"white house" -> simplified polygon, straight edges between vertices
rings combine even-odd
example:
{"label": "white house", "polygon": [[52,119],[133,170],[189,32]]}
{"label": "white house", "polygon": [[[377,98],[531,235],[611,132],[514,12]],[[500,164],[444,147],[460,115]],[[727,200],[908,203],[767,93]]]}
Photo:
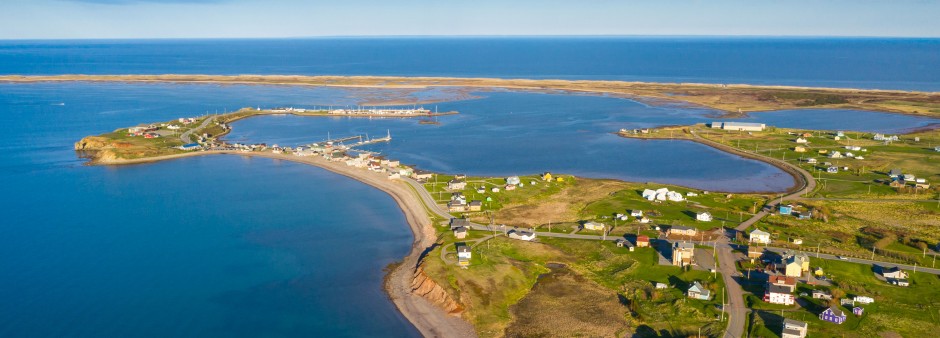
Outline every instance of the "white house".
{"label": "white house", "polygon": [[463,243],[458,243],[456,244],[458,260],[458,265],[463,266],[469,266],[472,253],[470,247]]}
{"label": "white house", "polygon": [[521,181],[519,177],[517,176],[511,176],[507,178],[506,179],[506,183],[510,185],[517,185],[521,183]]}
{"label": "white house", "polygon": [[713,219],[711,214],[707,212],[696,213],[696,220],[698,221],[709,222]]}
{"label": "white house", "polygon": [[874,299],[870,297],[864,296],[856,296],[852,299],[856,302],[863,304],[870,304],[874,302]]}
{"label": "white house", "polygon": [[643,211],[641,210],[631,210],[630,215],[630,216],[635,217],[642,217],[643,215]]}
{"label": "white house", "polygon": [[508,237],[512,239],[516,239],[526,241],[530,241],[536,238],[536,233],[529,231],[512,229],[507,233]]}
{"label": "white house", "polygon": [[597,222],[592,221],[588,221],[583,224],[584,229],[589,230],[594,230],[603,231],[605,228],[605,224]]}
{"label": "white house", "polygon": [[749,242],[754,243],[765,244],[769,244],[771,241],[770,237],[770,233],[763,231],[759,229],[756,229],[749,233]]}
{"label": "white house", "polygon": [[764,296],[764,301],[774,304],[791,305],[795,304],[795,297],[789,293],[789,289],[783,286],[779,285],[768,285],[767,290]]}
{"label": "white house", "polygon": [[808,329],[808,325],[806,322],[798,321],[791,319],[784,319],[783,328],[781,332],[781,338],[805,338],[807,334]]}
{"label": "white house", "polygon": [[457,249],[457,253],[458,257],[463,258],[470,259],[472,255],[470,248],[466,245],[462,243],[457,243],[456,245]]}
{"label": "white house", "polygon": [[799,144],[804,144],[808,143],[808,140],[804,138],[800,137],[796,139],[795,142]]}

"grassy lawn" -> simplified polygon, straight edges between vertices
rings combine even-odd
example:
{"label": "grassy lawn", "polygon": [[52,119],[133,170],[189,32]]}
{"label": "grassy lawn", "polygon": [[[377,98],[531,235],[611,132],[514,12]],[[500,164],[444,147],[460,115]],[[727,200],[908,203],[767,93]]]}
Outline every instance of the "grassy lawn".
{"label": "grassy lawn", "polygon": [[[528,201],[538,201],[557,193],[566,187],[572,185],[575,180],[572,176],[565,176],[559,181],[557,177],[550,182],[542,180],[540,175],[530,175],[526,176],[519,176],[523,186],[515,188],[515,190],[505,190],[506,178],[468,177],[464,179],[467,183],[466,188],[460,191],[465,197],[467,201],[478,200],[483,202],[482,211],[493,211],[502,209],[506,205],[516,204]],[[424,185],[438,203],[445,204],[451,200],[451,196],[455,191],[447,189],[448,182],[456,177],[452,175],[434,175],[436,176]],[[492,188],[498,188],[500,192],[493,192]],[[483,188],[483,192],[478,192],[478,188]],[[481,212],[473,212],[478,214]]]}

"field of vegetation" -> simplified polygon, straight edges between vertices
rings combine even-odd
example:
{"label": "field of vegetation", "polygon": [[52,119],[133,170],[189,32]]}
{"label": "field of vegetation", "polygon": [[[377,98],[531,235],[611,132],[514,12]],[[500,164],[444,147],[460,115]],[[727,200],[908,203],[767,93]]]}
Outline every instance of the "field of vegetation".
{"label": "field of vegetation", "polygon": [[[657,254],[652,248],[638,248],[633,252],[615,246],[612,242],[542,238],[537,243],[511,240],[501,236],[479,242],[481,232],[461,242],[473,243],[473,256],[470,267],[464,270],[453,263],[453,235],[444,233],[440,246],[429,253],[424,263],[426,273],[445,287],[466,309],[465,316],[485,338],[510,335],[539,336],[550,330],[569,330],[570,334],[587,333],[592,336],[635,335],[642,337],[696,335],[701,327],[703,336],[718,336],[723,332],[725,323],[719,321],[717,307],[723,286],[721,278],[705,271],[683,269],[669,265],[658,265]],[[711,290],[714,297],[709,302],[685,298],[684,292],[693,281],[698,281]],[[654,289],[653,282],[669,284],[668,289]],[[440,252],[442,248],[449,251],[442,260]]]}

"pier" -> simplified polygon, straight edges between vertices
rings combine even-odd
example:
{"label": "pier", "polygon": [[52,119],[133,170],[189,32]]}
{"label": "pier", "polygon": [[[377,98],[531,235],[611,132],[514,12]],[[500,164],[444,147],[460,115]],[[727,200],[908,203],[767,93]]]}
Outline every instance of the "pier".
{"label": "pier", "polygon": [[[378,143],[391,141],[390,131],[387,131],[387,135],[385,137],[377,138],[370,138],[366,135],[359,135],[337,138],[330,138],[329,135],[327,140],[304,145],[301,146],[313,148],[321,147],[325,145],[331,145],[350,150],[356,147],[358,147]],[[350,144],[344,144],[345,141],[358,140],[358,142]]]}

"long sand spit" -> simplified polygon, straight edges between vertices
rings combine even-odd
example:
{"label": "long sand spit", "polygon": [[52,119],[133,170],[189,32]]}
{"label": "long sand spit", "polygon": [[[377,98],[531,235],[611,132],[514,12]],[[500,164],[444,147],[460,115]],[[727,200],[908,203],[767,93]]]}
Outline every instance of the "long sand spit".
{"label": "long sand spit", "polygon": [[436,237],[432,222],[422,201],[408,185],[397,180],[391,180],[384,176],[357,168],[348,167],[343,163],[329,161],[321,157],[302,157],[262,152],[210,151],[187,153],[138,159],[95,161],[91,164],[102,165],[121,165],[145,163],[189,157],[218,154],[260,157],[295,162],[315,166],[359,181],[387,193],[401,208],[414,235],[414,240],[409,254],[403,258],[402,263],[386,275],[385,290],[398,309],[418,330],[424,337],[476,337],[473,326],[461,318],[449,315],[433,304],[412,292],[412,284],[419,261],[424,251],[435,243]]}
{"label": "long sand spit", "polygon": [[[741,116],[746,112],[768,111],[781,109],[836,108],[858,109],[928,116],[938,116],[936,112],[926,108],[934,104],[940,104],[940,93],[891,90],[728,84],[635,82],[599,80],[520,79],[486,78],[425,77],[359,76],[244,75],[196,75],[174,74],[152,75],[99,75],[66,74],[42,76],[0,75],[0,83],[59,82],[83,81],[88,82],[167,83],[310,86],[315,87],[345,87],[407,89],[421,89],[431,87],[456,87],[486,89],[499,88],[518,90],[603,94],[634,99],[647,99],[653,102],[661,101],[680,102],[711,108],[724,112],[723,117]],[[814,103],[814,100],[827,97],[840,99],[831,103]]]}

